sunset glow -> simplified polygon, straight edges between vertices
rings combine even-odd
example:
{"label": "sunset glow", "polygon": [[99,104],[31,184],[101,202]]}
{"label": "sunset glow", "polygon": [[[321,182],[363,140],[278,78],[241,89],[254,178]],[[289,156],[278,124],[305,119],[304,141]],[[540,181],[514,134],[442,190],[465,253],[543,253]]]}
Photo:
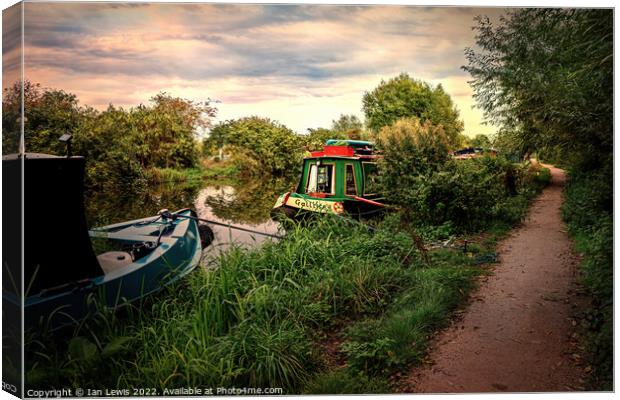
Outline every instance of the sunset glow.
{"label": "sunset glow", "polygon": [[251,115],[273,118],[302,134],[309,128],[326,127],[342,113],[364,117],[361,109],[363,92],[372,90],[382,79],[388,79],[402,72],[435,84],[441,83],[454,100],[465,123],[465,134],[494,133],[495,127],[482,125],[482,112],[473,108],[472,90],[467,82],[471,77],[460,68],[465,63],[464,48],[474,45],[473,18],[480,14],[498,16],[502,9],[460,8],[431,8],[395,6],[261,5],[194,4],[25,3],[25,77],[46,87],[62,89],[77,94],[81,104],[104,110],[109,104],[128,107],[147,102],[150,97],[161,91],[198,101],[209,99],[219,100],[217,121]]}

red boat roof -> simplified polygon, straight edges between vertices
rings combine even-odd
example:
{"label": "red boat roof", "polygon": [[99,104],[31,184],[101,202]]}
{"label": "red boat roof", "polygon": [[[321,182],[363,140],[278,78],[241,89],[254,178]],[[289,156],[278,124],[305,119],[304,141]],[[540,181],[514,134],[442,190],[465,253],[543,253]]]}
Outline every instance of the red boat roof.
{"label": "red boat roof", "polygon": [[[311,157],[305,157],[308,158],[331,157],[342,157],[360,159],[373,159],[379,157],[373,154],[362,154],[353,147],[351,146],[329,145],[325,145],[322,151],[311,152]],[[371,153],[373,149],[369,149],[364,153]]]}

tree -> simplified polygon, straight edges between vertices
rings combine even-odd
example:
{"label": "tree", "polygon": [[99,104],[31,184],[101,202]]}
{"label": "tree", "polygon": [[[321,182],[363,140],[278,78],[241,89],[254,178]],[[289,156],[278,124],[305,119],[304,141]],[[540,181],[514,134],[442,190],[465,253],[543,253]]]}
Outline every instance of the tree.
{"label": "tree", "polygon": [[382,127],[390,125],[399,119],[406,117],[413,117],[418,118],[422,121],[429,121],[434,125],[442,125],[451,147],[457,146],[461,139],[460,135],[463,129],[463,123],[459,118],[459,113],[452,101],[441,85],[434,87],[423,81],[411,78],[408,74],[404,73],[387,81],[381,81],[380,85],[370,92],[366,92],[363,97],[363,108],[368,128],[377,133]]}
{"label": "tree", "polygon": [[[226,122],[217,126],[218,135],[225,139],[221,141],[230,149],[236,149],[231,153],[239,153],[240,160],[250,157],[249,163],[242,163],[241,167],[249,174],[265,174],[284,175],[298,169],[303,148],[302,139],[287,127],[267,118],[252,116]],[[257,168],[247,169],[247,165],[257,165]]]}
{"label": "tree", "polygon": [[[198,103],[161,93],[153,97],[151,105],[143,105],[127,110],[110,105],[106,111],[98,111],[90,107],[80,106],[76,95],[60,90],[43,88],[26,80],[24,84],[24,104],[25,118],[24,127],[26,151],[65,155],[65,146],[57,140],[62,134],[69,133],[73,135],[73,153],[86,156],[86,183],[91,186],[108,186],[127,189],[144,183],[145,171],[150,168],[159,167],[184,168],[194,166],[198,158],[195,131],[206,128],[217,110],[208,103]],[[12,130],[19,130],[19,118],[21,107],[21,85],[17,84],[3,93],[3,123]],[[8,135],[3,131],[3,151],[16,151],[19,135]]]}
{"label": "tree", "polygon": [[362,123],[357,116],[353,115],[347,115],[341,114],[337,120],[332,120],[332,131],[346,134],[347,137],[351,139],[359,140],[362,132],[363,127]]}
{"label": "tree", "polygon": [[487,135],[481,134],[479,134],[470,140],[469,139],[469,144],[474,147],[478,147],[487,149],[491,147],[491,141]]}
{"label": "tree", "polygon": [[134,139],[138,158],[143,167],[176,168],[187,168],[195,165],[198,158],[198,150],[196,140],[197,130],[208,128],[217,111],[209,102],[197,102],[168,95],[163,92],[151,98],[152,107],[142,105],[129,111],[132,133],[126,133]]}
{"label": "tree", "polygon": [[[16,82],[10,87],[4,88],[3,92],[2,107],[2,144],[3,154],[18,153],[19,147],[21,133],[22,105],[22,98],[26,110],[29,110],[41,97],[41,91],[40,84],[33,83],[27,80],[23,81],[23,98],[22,95],[22,82]],[[28,130],[27,120],[23,123]]]}
{"label": "tree", "polygon": [[348,139],[348,135],[344,131],[339,131],[331,130],[323,128],[309,128],[307,135],[303,136],[303,140],[305,145],[309,151],[317,151],[322,150],[327,140],[332,139],[337,139],[344,140]]}
{"label": "tree", "polygon": [[230,125],[235,122],[232,120],[227,120],[227,121],[218,123],[218,124],[209,130],[209,134],[203,141],[203,154],[207,156],[211,156],[217,153],[221,158],[221,151],[226,144],[228,139],[228,134],[230,131]]}
{"label": "tree", "polygon": [[[73,94],[61,90],[49,89],[42,89],[40,85],[26,80],[24,84],[24,127],[25,149],[29,152],[36,152],[49,153],[57,155],[64,155],[65,146],[57,140],[62,134],[73,133],[78,125],[81,109],[78,105],[77,97]],[[17,152],[21,120],[21,83],[16,83],[10,88],[5,89],[3,100],[3,152]]]}
{"label": "tree", "polygon": [[613,145],[613,11],[600,9],[520,9],[506,13],[495,26],[487,17],[476,17],[476,43],[479,50],[465,49],[469,65],[462,67],[473,76],[472,84],[477,102],[484,112],[487,119],[503,127],[503,132],[518,136],[521,146],[527,152],[552,148],[562,151],[565,163],[570,160],[581,169],[596,168],[602,164],[611,164]]}
{"label": "tree", "polygon": [[388,179],[386,189],[399,190],[407,185],[400,181],[411,176],[425,175],[429,170],[438,170],[449,159],[448,150],[448,138],[445,133],[442,126],[436,126],[427,121],[423,123],[417,118],[403,118],[389,126],[383,127],[377,137],[377,144],[383,155],[382,167],[384,179]]}

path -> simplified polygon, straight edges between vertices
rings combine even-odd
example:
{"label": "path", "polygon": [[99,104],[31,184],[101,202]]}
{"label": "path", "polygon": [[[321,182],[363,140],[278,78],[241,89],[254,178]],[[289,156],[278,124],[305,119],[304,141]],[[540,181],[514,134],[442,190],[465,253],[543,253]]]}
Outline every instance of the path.
{"label": "path", "polygon": [[430,354],[430,365],[413,371],[405,383],[406,391],[433,393],[570,391],[581,389],[582,369],[576,362],[575,340],[571,338],[574,323],[572,319],[580,307],[581,298],[576,293],[576,267],[578,260],[571,252],[572,246],[561,218],[562,191],[566,176],[562,170],[549,166],[553,181],[533,203],[525,223],[499,245],[500,262],[492,274],[472,296],[471,302],[460,321],[455,321],[449,329],[439,335]]}

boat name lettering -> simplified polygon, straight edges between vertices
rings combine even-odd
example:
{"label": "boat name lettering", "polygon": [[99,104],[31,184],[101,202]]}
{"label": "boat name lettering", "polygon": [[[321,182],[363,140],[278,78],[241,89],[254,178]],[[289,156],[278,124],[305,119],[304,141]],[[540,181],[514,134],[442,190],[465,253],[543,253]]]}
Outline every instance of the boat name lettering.
{"label": "boat name lettering", "polygon": [[300,207],[298,208],[308,209],[312,211],[322,212],[327,213],[331,211],[330,207],[326,204],[322,202],[315,201],[309,200],[295,199],[294,202],[295,206]]}

